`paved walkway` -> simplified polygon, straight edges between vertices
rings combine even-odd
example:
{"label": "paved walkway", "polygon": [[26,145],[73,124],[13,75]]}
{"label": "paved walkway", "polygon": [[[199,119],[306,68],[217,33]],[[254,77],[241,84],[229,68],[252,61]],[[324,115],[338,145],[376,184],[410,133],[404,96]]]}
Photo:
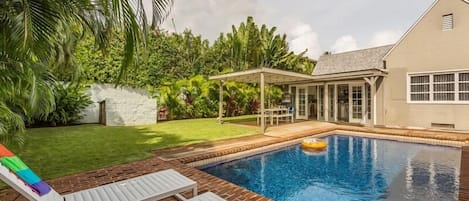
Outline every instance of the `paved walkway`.
{"label": "paved walkway", "polygon": [[[457,141],[467,143],[469,140],[469,135],[460,133],[423,130],[395,129],[385,128],[373,128],[339,125],[309,121],[292,124],[287,124],[277,127],[271,127],[265,135],[256,135],[231,139],[208,143],[203,143],[194,145],[161,150],[155,152],[155,157],[148,159],[101,169],[64,177],[47,181],[52,187],[62,194],[74,192],[138,176],[149,173],[172,168],[180,172],[184,175],[196,181],[199,186],[199,192],[211,191],[228,200],[234,200],[238,201],[249,200],[269,200],[269,199],[216,177],[210,175],[195,168],[190,167],[186,164],[201,160],[249,150],[318,134],[340,130],[358,132],[376,133],[388,135],[412,137],[432,139],[443,141]],[[11,189],[7,189],[0,192],[0,200],[6,201],[15,200],[26,200]],[[166,200],[175,200],[173,197]]]}

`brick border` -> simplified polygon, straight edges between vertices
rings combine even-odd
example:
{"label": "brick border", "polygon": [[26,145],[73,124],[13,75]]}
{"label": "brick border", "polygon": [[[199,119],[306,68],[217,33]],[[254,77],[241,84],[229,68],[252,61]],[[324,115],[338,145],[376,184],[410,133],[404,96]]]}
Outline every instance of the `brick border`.
{"label": "brick border", "polygon": [[469,200],[469,146],[467,146],[462,148],[461,159],[460,175],[460,179],[459,198],[457,199],[462,200]]}
{"label": "brick border", "polygon": [[[259,201],[269,201],[269,199],[253,192],[199,170],[180,163],[177,161],[164,161],[156,157],[148,159],[101,169],[63,177],[46,181],[57,191],[62,195],[115,182],[167,169],[174,169],[198,183],[198,192],[202,193],[210,191],[218,195],[227,200],[246,201],[254,200]],[[11,188],[0,191],[0,199],[3,201],[28,201],[22,196]],[[174,201],[178,199],[172,197],[164,199],[164,201]],[[184,194],[188,198],[192,196],[191,191]]]}
{"label": "brick border", "polygon": [[[361,133],[367,133],[371,138],[374,135],[385,135],[399,138],[405,141],[407,137],[409,142],[422,142],[414,139],[422,139],[423,143],[447,146],[452,142],[458,142],[466,144],[469,142],[469,134],[458,134],[435,131],[402,129],[380,128],[373,128],[361,127],[338,125],[339,126],[328,127],[324,127],[307,131],[297,132],[297,133],[280,138],[272,139],[261,142],[251,143],[234,148],[229,148],[198,154],[186,156],[174,159],[184,164],[188,164],[209,159],[251,150],[288,141],[296,140],[307,137],[321,134],[329,132],[335,132],[339,131]],[[431,143],[427,140],[435,140]],[[450,142],[448,144],[444,141]]]}

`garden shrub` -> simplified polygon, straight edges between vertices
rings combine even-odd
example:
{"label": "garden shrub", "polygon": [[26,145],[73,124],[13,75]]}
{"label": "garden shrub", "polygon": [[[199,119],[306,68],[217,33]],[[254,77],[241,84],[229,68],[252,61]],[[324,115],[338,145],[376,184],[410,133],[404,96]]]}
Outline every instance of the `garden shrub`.
{"label": "garden shrub", "polygon": [[[177,82],[169,83],[159,89],[159,105],[169,109],[169,119],[175,119],[218,117],[219,86],[219,82],[210,80],[203,76],[198,75],[188,79],[178,80]],[[259,105],[259,95],[260,91],[257,85],[230,82],[226,82],[223,88],[224,116],[228,117],[242,115],[257,113]],[[279,102],[283,94],[281,89],[277,87],[266,87],[266,100],[270,99],[273,104]]]}
{"label": "garden shrub", "polygon": [[68,84],[64,83],[56,83],[54,92],[55,100],[55,108],[52,112],[45,116],[40,118],[34,118],[31,122],[33,126],[58,126],[69,125],[75,123],[83,117],[83,110],[93,102],[90,97],[85,91],[86,88],[84,86]]}

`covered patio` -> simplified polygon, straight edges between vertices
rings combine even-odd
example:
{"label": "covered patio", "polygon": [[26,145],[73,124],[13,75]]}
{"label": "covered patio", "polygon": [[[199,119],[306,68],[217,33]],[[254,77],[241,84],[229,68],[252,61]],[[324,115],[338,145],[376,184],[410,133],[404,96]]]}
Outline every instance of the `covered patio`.
{"label": "covered patio", "polygon": [[218,121],[222,122],[224,108],[223,107],[223,84],[228,81],[232,82],[249,83],[255,83],[259,84],[260,90],[260,131],[263,135],[265,133],[266,125],[265,117],[266,113],[265,102],[265,84],[275,84],[279,85],[284,84],[298,83],[312,81],[312,76],[300,73],[293,72],[275,69],[264,67],[242,71],[213,76],[210,77],[210,80],[219,80],[220,84],[219,109],[219,114]]}
{"label": "covered patio", "polygon": [[[374,127],[377,123],[377,94],[378,80],[388,74],[385,70],[377,68],[371,68],[353,71],[309,75],[305,74],[264,67],[219,75],[211,76],[210,80],[220,80],[219,112],[218,119],[221,124],[224,112],[223,103],[223,83],[228,82],[253,83],[259,84],[260,90],[260,109],[258,119],[260,126],[260,133],[264,134],[266,131],[266,114],[270,114],[270,123],[273,124],[273,119],[272,115],[273,111],[288,111],[292,119],[299,120],[314,120],[328,122],[335,122],[354,123]],[[289,111],[286,109],[270,108],[266,108],[265,91],[265,85],[288,85],[288,92],[291,97],[291,104],[295,112]]]}

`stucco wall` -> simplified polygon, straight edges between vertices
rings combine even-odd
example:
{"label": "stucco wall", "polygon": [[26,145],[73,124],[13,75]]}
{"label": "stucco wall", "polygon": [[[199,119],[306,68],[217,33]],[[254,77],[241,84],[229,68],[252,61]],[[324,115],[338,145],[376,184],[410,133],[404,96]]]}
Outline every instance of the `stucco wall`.
{"label": "stucco wall", "polygon": [[384,116],[385,111],[384,98],[385,80],[385,78],[381,77],[376,81],[376,112],[375,110],[376,116],[376,125],[384,125]]}
{"label": "stucco wall", "polygon": [[96,84],[91,86],[88,90],[92,100],[94,103],[84,110],[85,117],[79,122],[84,123],[99,123],[99,102],[106,100],[106,125],[112,126],[123,125],[133,125],[154,124],[157,120],[157,104],[156,100],[151,98],[145,90],[124,87],[114,88],[114,86],[109,84]]}
{"label": "stucco wall", "polygon": [[[385,78],[384,91],[384,124],[389,125],[402,126],[431,127],[431,123],[455,124],[456,130],[469,130],[469,121],[467,117],[469,113],[469,105],[465,104],[421,104],[407,103],[407,91],[406,84],[407,73],[469,69],[469,4],[465,3],[461,0],[440,0],[434,6],[394,49],[390,53],[385,59],[387,63],[387,68],[390,74]],[[454,15],[454,29],[450,31],[442,31],[442,16],[451,13]]]}

